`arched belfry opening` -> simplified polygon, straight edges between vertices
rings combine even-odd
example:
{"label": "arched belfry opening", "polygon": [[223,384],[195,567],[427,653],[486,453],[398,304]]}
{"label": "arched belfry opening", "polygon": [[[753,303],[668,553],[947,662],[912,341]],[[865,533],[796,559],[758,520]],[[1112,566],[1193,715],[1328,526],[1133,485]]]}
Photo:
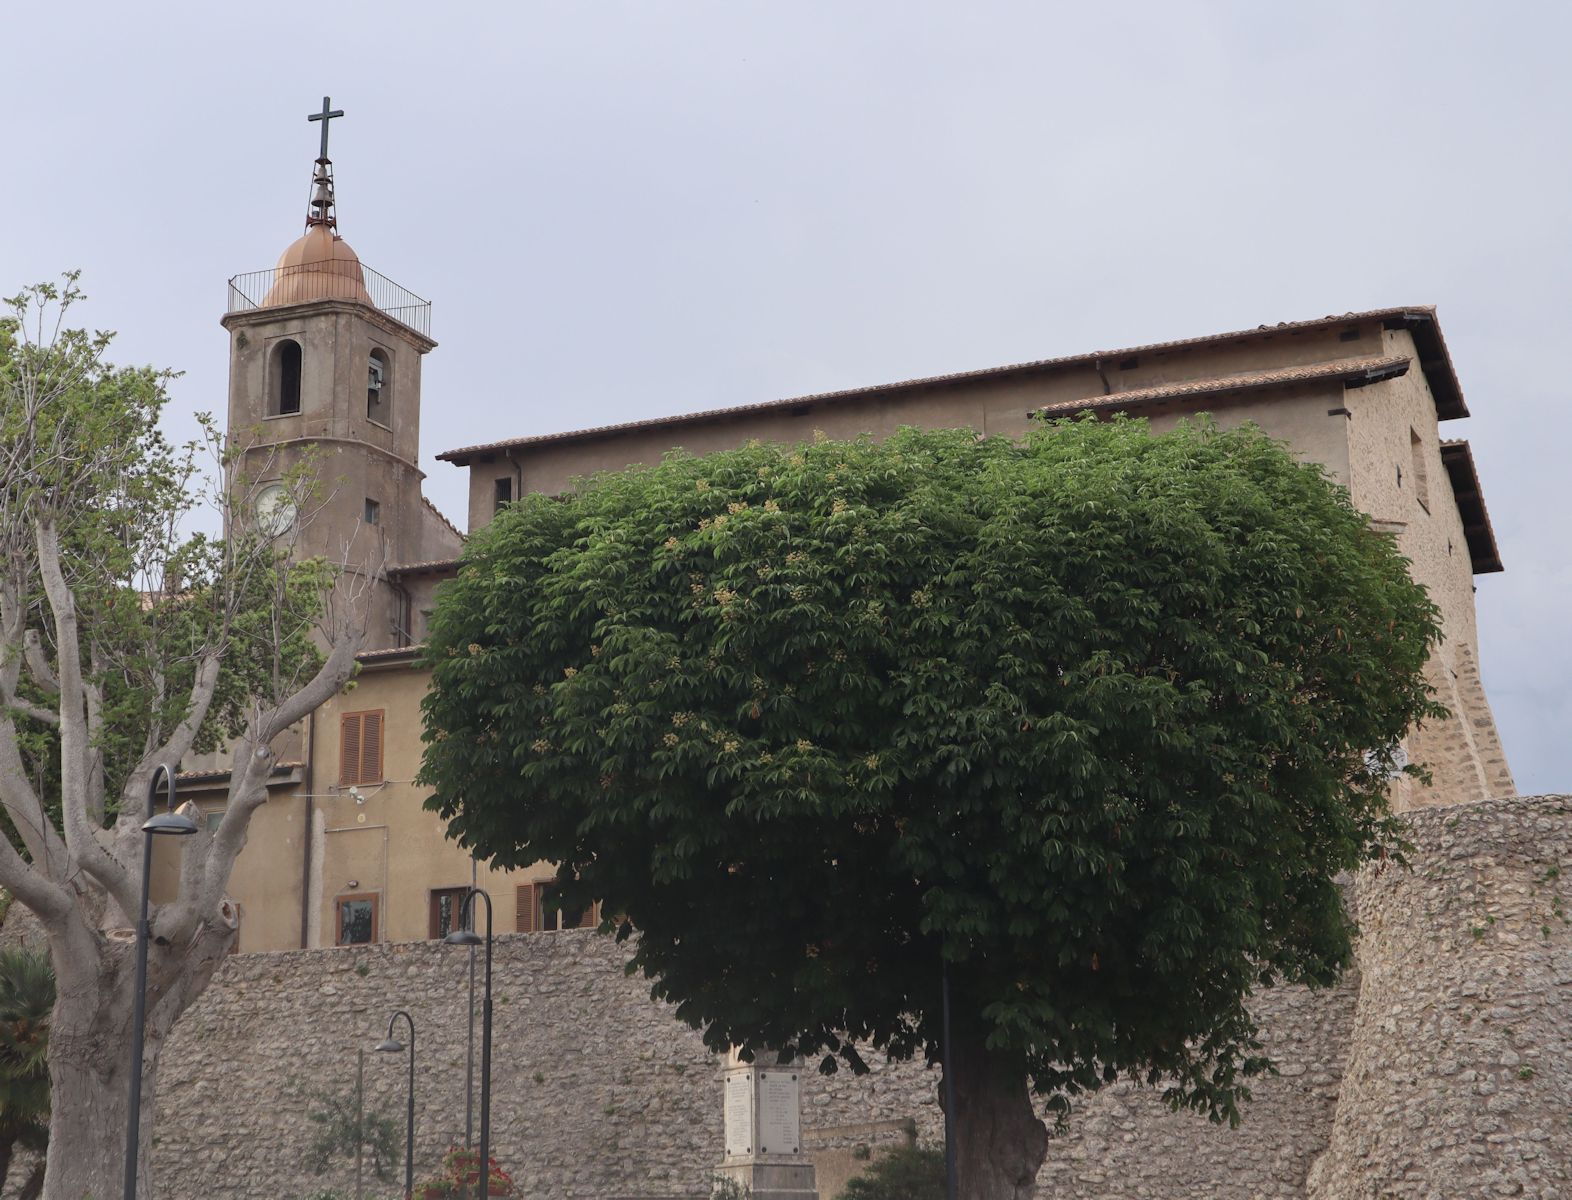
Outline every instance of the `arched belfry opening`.
{"label": "arched belfry opening", "polygon": [[276,344],[271,355],[271,380],[268,415],[275,416],[298,414],[301,410],[301,391],[303,352],[299,342],[290,338],[284,338]]}
{"label": "arched belfry opening", "polygon": [[371,350],[367,365],[367,389],[366,412],[368,419],[382,426],[391,428],[392,418],[393,383],[391,357],[388,352],[379,347]]}

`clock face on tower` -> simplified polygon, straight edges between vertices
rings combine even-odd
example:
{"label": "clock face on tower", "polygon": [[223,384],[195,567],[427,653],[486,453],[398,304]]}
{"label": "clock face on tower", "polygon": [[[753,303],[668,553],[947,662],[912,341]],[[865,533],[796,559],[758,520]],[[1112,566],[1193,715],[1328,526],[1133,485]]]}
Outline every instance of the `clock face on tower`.
{"label": "clock face on tower", "polygon": [[275,538],[281,536],[293,527],[297,514],[296,503],[283,484],[273,483],[261,488],[254,505],[259,527],[268,537]]}

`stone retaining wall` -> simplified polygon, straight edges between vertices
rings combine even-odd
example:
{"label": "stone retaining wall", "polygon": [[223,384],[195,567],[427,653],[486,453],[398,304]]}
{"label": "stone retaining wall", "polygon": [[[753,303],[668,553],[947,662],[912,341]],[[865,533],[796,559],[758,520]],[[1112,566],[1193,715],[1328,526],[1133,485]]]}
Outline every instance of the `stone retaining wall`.
{"label": "stone retaining wall", "polygon": [[[1167,1111],[1152,1093],[1120,1083],[1080,1106],[1067,1136],[1054,1140],[1038,1188],[1041,1197],[1243,1200],[1270,1197],[1340,1200],[1379,1196],[1572,1196],[1572,927],[1561,872],[1572,871],[1572,800],[1542,796],[1414,813],[1415,871],[1390,866],[1359,879],[1354,903],[1364,928],[1358,977],[1325,994],[1285,987],[1260,998],[1257,1009],[1282,1074],[1262,1081],[1238,1131]],[[312,1130],[305,1111],[312,1092],[352,1085],[357,1050],[382,1038],[390,1009],[409,1007],[418,1025],[417,1179],[464,1130],[465,952],[428,942],[236,957],[177,1029],[164,1058],[154,1163],[162,1200],[272,1200],[350,1184],[349,1163],[319,1178],[300,1165]],[[496,950],[493,1148],[530,1198],[550,1200],[701,1194],[721,1153],[720,1063],[623,969],[624,950],[589,932],[500,937]],[[940,1139],[935,1072],[880,1062],[869,1076],[804,1077],[805,1146],[861,1155],[853,1127],[912,1121],[921,1140]],[[402,1119],[404,1061],[367,1054],[367,1093]],[[367,1190],[367,1196],[395,1196],[396,1182]]]}

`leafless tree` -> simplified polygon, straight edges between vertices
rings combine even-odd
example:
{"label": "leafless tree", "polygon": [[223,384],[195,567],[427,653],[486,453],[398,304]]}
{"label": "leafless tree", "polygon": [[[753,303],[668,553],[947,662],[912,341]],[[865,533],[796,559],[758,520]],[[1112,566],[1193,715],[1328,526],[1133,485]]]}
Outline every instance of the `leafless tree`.
{"label": "leafless tree", "polygon": [[[232,763],[227,805],[212,835],[183,838],[177,894],[152,912],[140,1141],[140,1195],[151,1196],[147,1165],[160,1052],[172,1027],[203,991],[237,937],[238,918],[225,890],[276,761],[275,740],[345,685],[362,638],[353,603],[324,563],[289,563],[253,511],[245,481],[202,475],[203,446],[224,453],[211,420],[198,443],[172,447],[157,430],[169,373],[109,367],[103,359],[110,335],[66,328],[66,314],[81,298],[75,274],[11,297],[0,320],[0,805],[10,828],[0,842],[0,883],[38,918],[59,980],[48,1051],[53,1100],[44,1200],[114,1195],[120,1188],[128,1098],[134,971],[133,927],[140,905],[145,797],[157,767],[223,745]],[[185,533],[195,506],[217,505],[224,536]]]}

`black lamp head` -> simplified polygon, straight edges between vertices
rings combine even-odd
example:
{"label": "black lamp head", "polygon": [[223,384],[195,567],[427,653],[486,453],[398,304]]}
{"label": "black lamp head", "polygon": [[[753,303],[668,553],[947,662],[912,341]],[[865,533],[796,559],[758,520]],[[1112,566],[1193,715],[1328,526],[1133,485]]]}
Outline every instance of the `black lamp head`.
{"label": "black lamp head", "polygon": [[145,821],[141,827],[142,831],[155,834],[188,835],[198,833],[198,827],[190,817],[178,812],[166,812],[157,814]]}
{"label": "black lamp head", "polygon": [[449,933],[444,937],[444,942],[449,945],[472,946],[484,945],[484,939],[473,931],[460,929]]}

